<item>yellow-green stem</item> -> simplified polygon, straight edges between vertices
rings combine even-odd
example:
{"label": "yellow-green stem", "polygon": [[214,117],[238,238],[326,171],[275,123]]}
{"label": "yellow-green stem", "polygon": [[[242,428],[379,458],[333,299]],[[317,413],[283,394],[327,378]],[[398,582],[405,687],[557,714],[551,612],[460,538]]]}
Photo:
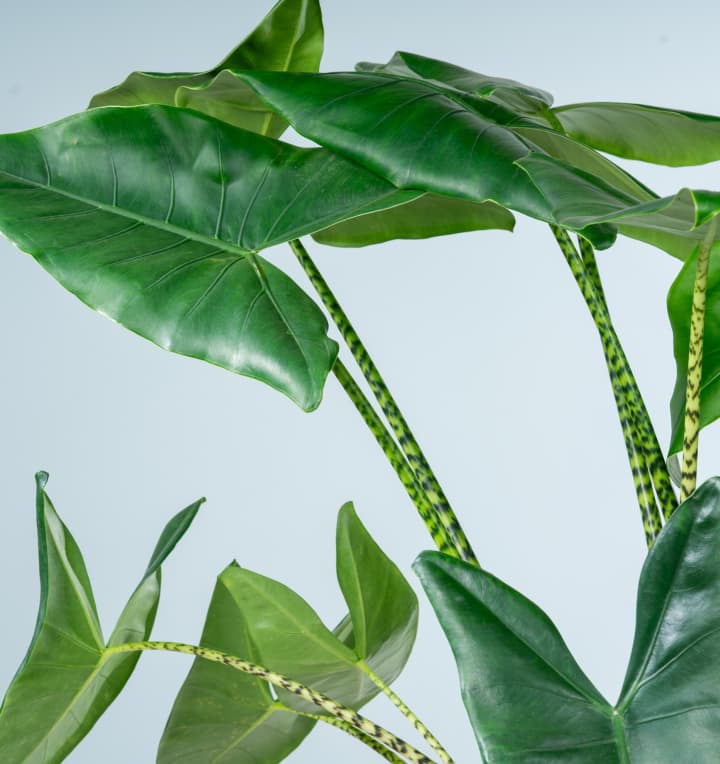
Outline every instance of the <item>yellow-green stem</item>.
{"label": "yellow-green stem", "polygon": [[333,372],[380,446],[412,501],[438,549],[451,556],[458,557],[459,553],[451,541],[443,525],[439,523],[437,516],[419,484],[415,475],[403,454],[373,407],[340,359],[337,359],[333,368]]}
{"label": "yellow-green stem", "polygon": [[705,310],[709,261],[711,248],[717,226],[714,218],[709,227],[707,236],[699,247],[693,293],[693,299],[690,326],[690,333],[684,427],[682,476],[681,481],[681,501],[687,499],[695,490],[697,481],[700,417],[700,394],[702,378],[703,345]]}
{"label": "yellow-green stem", "polygon": [[356,738],[364,744],[376,752],[392,764],[406,764],[398,755],[378,741],[353,726],[334,717],[294,710],[297,715],[326,723],[339,729],[351,736]]}
{"label": "yellow-green stem", "polygon": [[385,681],[365,665],[363,669],[368,676],[373,682],[390,700],[412,724],[416,730],[426,741],[431,748],[436,751],[443,764],[454,764],[453,760],[445,749],[427,727],[392,689]]}
{"label": "yellow-green stem", "polygon": [[[160,651],[180,653],[222,664],[239,671],[254,676],[317,706],[324,712],[356,729],[386,746],[412,764],[435,764],[432,760],[403,740],[350,708],[283,675],[238,657],[204,647],[175,642],[155,641],[146,641],[120,644],[106,649],[106,655],[129,652],[150,651]],[[319,715],[320,720],[326,721],[325,716]]]}
{"label": "yellow-green stem", "polygon": [[623,393],[638,443],[642,446],[659,503],[666,520],[679,504],[672,483],[665,458],[635,378],[611,320],[607,303],[592,245],[580,236],[580,250],[586,274],[594,289],[601,309],[606,317],[611,341],[614,342],[619,363],[622,367],[626,384]]}
{"label": "yellow-green stem", "polygon": [[656,502],[643,447],[633,420],[628,408],[627,392],[628,386],[627,374],[618,352],[619,343],[615,341],[614,334],[593,285],[587,275],[583,261],[566,231],[560,227],[550,226],[578,285],[589,309],[600,336],[622,429],[647,543],[650,548],[662,529],[662,520]]}
{"label": "yellow-green stem", "polygon": [[396,403],[377,367],[332,291],[307,251],[299,240],[293,240],[290,245],[309,279],[341,334],[384,414],[423,491],[461,559],[477,565],[477,560],[470,544],[436,477],[402,413]]}

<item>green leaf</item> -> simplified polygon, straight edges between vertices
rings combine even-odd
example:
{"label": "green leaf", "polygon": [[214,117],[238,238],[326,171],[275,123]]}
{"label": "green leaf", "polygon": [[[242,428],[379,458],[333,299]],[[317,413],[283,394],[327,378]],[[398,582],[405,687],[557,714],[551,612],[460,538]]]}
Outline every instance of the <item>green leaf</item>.
{"label": "green leaf", "polygon": [[396,566],[377,545],[359,519],[352,503],[347,503],[339,511],[336,538],[336,564],[338,581],[348,607],[352,624],[353,650],[369,667],[389,684],[398,676],[410,655],[417,631],[418,609],[417,599],[410,585]]}
{"label": "green leaf", "polygon": [[596,102],[557,106],[553,111],[569,135],[594,148],[625,158],[672,166],[698,165],[720,159],[720,118],[713,116],[636,104]]}
{"label": "green leaf", "polygon": [[392,59],[386,64],[359,63],[356,67],[358,71],[377,72],[424,79],[497,102],[520,114],[529,115],[543,120],[548,108],[553,102],[552,96],[544,90],[537,89],[509,79],[485,75],[442,61],[407,52],[400,51],[395,53]]}
{"label": "green leaf", "polygon": [[348,247],[360,247],[396,239],[415,239],[487,229],[514,230],[515,217],[507,210],[491,202],[480,203],[470,202],[432,194],[424,194],[417,198],[390,208],[349,219],[314,234],[313,238],[321,244]]}
{"label": "green leaf", "polygon": [[[157,758],[158,764],[192,761],[196,764],[215,762],[219,764],[274,764],[281,761],[294,750],[315,725],[313,721],[299,716],[274,699],[267,683],[219,664],[196,659],[176,699],[161,740]],[[238,607],[228,586],[226,570],[218,579],[209,608],[201,640],[204,646],[260,663],[261,657],[251,637],[246,614]]]}
{"label": "green leaf", "polygon": [[[498,104],[421,80],[380,73],[299,74],[246,72],[237,75],[251,85],[262,98],[285,117],[303,135],[354,160],[391,181],[399,188],[413,188],[476,202],[492,201],[542,219],[547,219],[547,206],[538,191],[514,163],[531,152],[527,143],[515,135],[506,125],[519,120],[516,114]],[[407,121],[408,110],[412,110],[413,120]]]}
{"label": "green leaf", "polygon": [[456,656],[463,697],[486,764],[532,764],[558,761],[581,764],[651,764],[668,761],[713,761],[717,753],[717,731],[720,725],[720,685],[717,668],[720,663],[720,477],[707,482],[676,510],[650,551],[640,576],[635,637],[621,696],[615,708],[608,705],[578,667],[551,621],[537,606],[487,572],[439,553],[422,553],[415,566]]}
{"label": "green leaf", "polygon": [[182,106],[197,110],[242,128],[273,137],[279,137],[288,124],[266,107],[246,85],[230,75],[226,70],[318,71],[323,48],[323,28],[321,12],[318,0],[280,0],[246,39],[215,67],[203,73],[179,73],[163,74],[134,71],[123,83],[95,96],[90,103],[90,107],[111,106],[133,106],[145,104],[160,104]]}
{"label": "green leaf", "polygon": [[32,254],[57,280],[87,304],[168,350],[202,359],[272,385],[308,411],[319,405],[325,379],[336,358],[337,344],[327,337],[327,322],[321,310],[290,278],[254,252],[367,211],[396,204],[400,193],[390,183],[325,150],[298,148],[238,129],[196,113],[163,106],[92,110],[33,131],[0,137],[0,228],[22,249]]}
{"label": "green leaf", "polygon": [[[667,297],[668,312],[673,333],[673,344],[677,374],[670,405],[671,421],[671,436],[669,455],[682,451],[690,334],[690,324],[697,256],[697,250],[686,261],[671,287]],[[720,243],[716,243],[711,250],[708,273],[703,348],[703,363],[700,390],[700,426],[705,427],[720,418]]]}
{"label": "green leaf", "polygon": [[424,552],[414,565],[453,650],[459,671],[462,696],[486,764],[558,762],[565,764],[608,764],[621,761],[616,755],[611,708],[580,669],[550,619],[532,602],[487,572],[439,553]]}
{"label": "green leaf", "polygon": [[720,662],[720,479],[713,478],[702,485],[673,515],[649,554],[640,576],[635,637],[617,711],[623,717],[630,761],[649,764],[662,761],[713,761],[717,756],[717,732],[720,727],[720,684],[718,673]]}
{"label": "green leaf", "polygon": [[709,220],[720,211],[720,193],[714,192],[683,189],[673,196],[650,198],[632,193],[628,187],[624,189],[598,176],[546,155],[533,154],[518,161],[541,191],[558,223],[570,229],[582,231],[583,235],[597,226],[615,226],[622,234],[647,242],[683,259],[689,256],[698,243],[705,239]]}
{"label": "green leaf", "polygon": [[[370,537],[349,503],[340,509],[337,532],[337,576],[350,612],[332,632],[301,597],[281,583],[231,564],[219,575],[201,642],[205,646],[244,658],[290,677],[357,710],[380,691],[367,675],[369,667],[388,684],[396,678],[409,657],[417,629],[417,600],[405,579]],[[197,764],[220,762],[224,764],[275,764],[289,754],[310,731],[315,722],[297,717],[293,709],[319,714],[319,709],[281,690],[276,700],[261,680],[197,658],[175,702],[160,747],[158,764],[172,764],[190,759]]]}
{"label": "green leaf", "polygon": [[[0,749],[5,760],[14,764],[51,764],[62,761],[87,733],[125,685],[137,662],[138,654],[107,655],[92,590],[82,556],[73,538],[58,516],[45,490],[47,473],[37,473],[37,516],[40,568],[41,594],[37,624],[29,650],[5,696],[0,712]],[[109,645],[118,644],[127,639],[148,639],[154,621],[160,593],[160,566],[190,524],[201,502],[197,502],[173,518],[165,529],[147,570],[124,610],[113,632]]]}

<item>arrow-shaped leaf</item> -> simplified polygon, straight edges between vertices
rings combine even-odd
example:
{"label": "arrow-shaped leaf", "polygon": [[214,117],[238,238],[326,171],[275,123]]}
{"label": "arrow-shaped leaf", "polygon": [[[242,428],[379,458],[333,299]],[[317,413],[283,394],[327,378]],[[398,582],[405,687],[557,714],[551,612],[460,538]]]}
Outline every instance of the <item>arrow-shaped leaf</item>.
{"label": "arrow-shaped leaf", "polygon": [[[201,644],[246,658],[284,674],[357,710],[380,691],[367,675],[370,668],[388,685],[397,677],[409,657],[417,627],[417,600],[406,580],[376,544],[359,521],[351,503],[339,510],[337,536],[337,574],[350,614],[331,632],[307,603],[287,586],[232,564],[219,577],[208,614]],[[275,764],[287,756],[309,732],[314,722],[296,716],[294,710],[318,713],[317,708],[283,691],[276,701],[261,680],[197,659],[176,700],[160,746],[159,764],[174,764],[191,758],[198,764],[217,762],[225,764]]]}
{"label": "arrow-shaped leaf", "polygon": [[363,212],[397,204],[398,191],[392,184],[325,150],[298,148],[238,129],[196,113],[163,106],[92,110],[30,132],[0,136],[0,228],[22,249],[32,254],[57,280],[87,304],[166,349],[206,360],[235,372],[257,378],[284,392],[306,410],[313,410],[321,400],[323,384],[337,354],[337,344],[326,336],[327,320],[313,301],[282,272],[254,253],[259,249],[313,232]]}
{"label": "arrow-shaped leaf", "polygon": [[[0,712],[0,747],[4,760],[16,764],[52,764],[62,761],[87,733],[125,685],[137,662],[139,654],[118,654],[107,656],[91,587],[82,556],[73,538],[58,516],[45,491],[47,475],[40,472],[37,477],[37,513],[41,590],[40,605],[35,632],[28,652],[5,696]],[[109,645],[149,638],[160,597],[160,566],[190,525],[201,503],[196,502],[172,519],[163,532],[143,578],[127,604],[112,634]]]}
{"label": "arrow-shaped leaf", "polygon": [[90,107],[111,106],[133,106],[147,104],[159,104],[183,106],[200,111],[242,128],[273,137],[280,137],[288,123],[269,110],[245,84],[226,74],[228,69],[242,70],[246,69],[292,71],[317,71],[323,51],[323,29],[321,12],[318,0],[280,0],[246,39],[215,67],[203,73],[178,73],[164,74],[134,71],[123,83],[95,96],[90,103]]}
{"label": "arrow-shaped leaf", "polygon": [[693,496],[676,510],[650,551],[640,577],[635,638],[621,697],[614,709],[598,693],[575,662],[554,625],[536,605],[487,572],[439,553],[422,553],[415,566],[456,656],[464,701],[486,764],[531,764],[560,761],[576,764],[656,764],[667,761],[713,761],[717,753],[717,735],[720,719],[720,478],[713,478],[698,489]]}

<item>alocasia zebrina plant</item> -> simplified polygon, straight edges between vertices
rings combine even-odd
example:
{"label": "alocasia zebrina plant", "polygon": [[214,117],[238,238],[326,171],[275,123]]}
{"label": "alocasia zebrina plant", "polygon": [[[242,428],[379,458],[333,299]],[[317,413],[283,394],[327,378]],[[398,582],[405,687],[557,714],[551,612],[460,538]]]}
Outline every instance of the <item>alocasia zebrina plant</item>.
{"label": "alocasia zebrina plant", "polygon": [[[698,431],[720,416],[718,286],[720,192],[684,187],[659,195],[607,156],[680,167],[720,160],[720,117],[637,104],[601,102],[557,104],[545,90],[410,52],[398,52],[386,63],[361,62],[352,70],[319,74],[324,32],[317,0],[281,0],[242,43],[216,66],[199,73],[136,73],[91,98],[88,109],[43,127],[0,136],[0,230],[65,288],[92,308],[161,347],[266,383],[309,413],[319,407],[330,378],[343,389],[385,454],[438,550],[421,553],[414,567],[456,658],[463,701],[485,763],[714,761],[720,754],[719,609],[720,581],[720,487],[716,478],[697,487]],[[619,700],[609,702],[587,677],[547,615],[535,603],[486,570],[372,357],[313,258],[308,240],[335,247],[363,247],[399,239],[423,239],[464,232],[512,231],[519,216],[548,227],[598,331],[649,551],[638,587],[636,634]],[[123,688],[143,651],[180,653],[194,658],[160,738],[156,761],[238,764],[281,762],[322,722],[338,727],[390,762],[451,763],[452,740],[440,741],[391,687],[406,664],[416,637],[419,604],[409,582],[373,539],[349,502],[337,514],[336,573],[345,608],[339,622],[329,624],[294,590],[233,560],[219,573],[201,634],[194,643],[150,639],[160,592],[160,566],[190,525],[199,501],[167,524],[146,571],[109,635],[105,638],[81,551],[49,500],[44,471],[36,476],[41,598],[35,634],[0,708],[0,752],[11,762],[60,762],[73,750]],[[652,246],[657,258],[676,258],[679,272],[667,296],[677,370],[668,443],[661,445],[609,312],[596,252],[620,247],[629,237]],[[419,732],[418,742],[368,717],[362,706],[383,692]],[[455,685],[429,671],[431,693],[438,706]],[[283,243],[297,260],[294,272],[264,251]],[[341,340],[376,402],[339,356]],[[248,538],[245,543],[271,545],[283,528],[273,528],[266,538]],[[467,330],[469,344],[478,345],[486,328]],[[289,125],[307,141],[284,139]]]}

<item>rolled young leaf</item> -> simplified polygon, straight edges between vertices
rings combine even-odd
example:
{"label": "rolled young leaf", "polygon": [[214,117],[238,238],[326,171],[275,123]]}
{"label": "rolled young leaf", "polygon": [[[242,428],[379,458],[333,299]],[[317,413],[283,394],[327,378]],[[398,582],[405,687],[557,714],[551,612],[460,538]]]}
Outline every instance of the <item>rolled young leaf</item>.
{"label": "rolled young leaf", "polygon": [[[675,454],[682,450],[683,440],[691,314],[697,257],[697,250],[687,259],[671,287],[667,299],[668,312],[673,333],[673,342],[676,367],[676,380],[670,404],[671,422],[671,436],[669,454]],[[705,427],[720,418],[720,243],[716,243],[712,248],[709,262],[704,329],[702,375],[700,390],[700,426]]]}
{"label": "rolled young leaf", "polygon": [[[62,761],[87,733],[125,685],[137,662],[139,654],[105,655],[105,646],[90,583],[82,556],[73,538],[58,516],[45,490],[47,473],[37,473],[37,515],[41,590],[40,605],[35,632],[28,652],[5,696],[0,712],[0,749],[5,760],[14,764],[52,764]],[[177,514],[164,529],[144,576],[121,614],[108,644],[119,644],[127,639],[140,640],[149,638],[154,621],[160,594],[160,567],[189,526],[203,500]]]}
{"label": "rolled young leaf", "polygon": [[702,164],[720,159],[720,117],[630,103],[590,102],[556,107],[553,112],[569,135],[596,149],[621,157],[675,167]]}
{"label": "rolled young leaf", "polygon": [[[349,503],[339,510],[337,534],[337,576],[350,612],[332,632],[302,598],[280,583],[232,564],[221,573],[211,602],[202,639],[202,645],[247,658],[289,676],[357,710],[380,691],[366,674],[369,667],[388,685],[397,677],[410,655],[417,628],[417,599],[403,576],[369,536]],[[158,764],[172,764],[192,758],[198,764],[220,761],[224,764],[275,764],[289,754],[309,732],[314,722],[295,715],[294,710],[319,713],[319,709],[282,690],[275,701],[262,680],[196,659],[176,700],[160,746]]]}
{"label": "rolled young leaf", "polygon": [[200,111],[242,128],[273,137],[280,137],[288,123],[266,107],[247,85],[226,74],[227,69],[245,70],[318,71],[323,49],[323,27],[319,0],[280,0],[247,38],[216,66],[206,72],[165,74],[134,72],[123,83],[93,97],[89,106],[133,106],[145,104],[159,104],[183,106]]}
{"label": "rolled young leaf", "polygon": [[337,352],[337,344],[327,337],[327,321],[319,308],[290,278],[254,252],[368,211],[394,205],[406,197],[388,182],[327,151],[298,148],[233,127],[199,114],[164,106],[92,110],[29,132],[0,136],[0,229],[85,303],[166,349],[201,359],[270,384],[308,411],[318,407],[324,384]]}
{"label": "rolled young leaf", "polygon": [[713,761],[717,753],[717,733],[720,721],[720,477],[708,481],[675,511],[650,551],[641,573],[638,592],[636,629],[630,660],[620,698],[614,709],[599,694],[578,667],[551,621],[536,605],[488,573],[453,558],[431,552],[422,553],[415,566],[452,647],[458,665],[464,701],[486,764],[532,764],[561,761],[573,764],[652,764],[668,761]]}

